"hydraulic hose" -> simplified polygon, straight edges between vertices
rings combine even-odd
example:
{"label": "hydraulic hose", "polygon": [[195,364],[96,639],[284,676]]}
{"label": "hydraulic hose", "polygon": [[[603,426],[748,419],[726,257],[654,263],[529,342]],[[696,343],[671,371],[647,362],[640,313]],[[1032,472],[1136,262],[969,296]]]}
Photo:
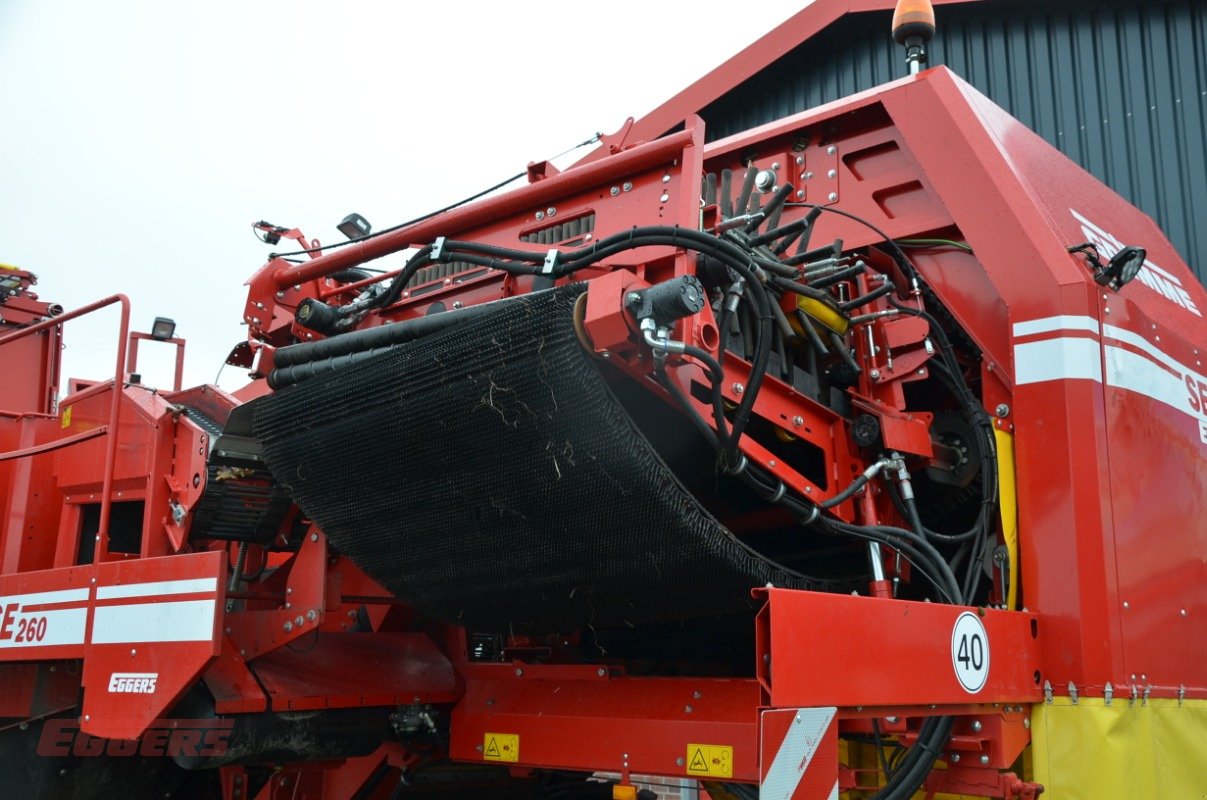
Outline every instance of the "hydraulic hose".
{"label": "hydraulic hose", "polygon": [[499,300],[366,329],[354,331],[313,342],[307,342],[280,348],[274,353],[274,367],[278,369],[376,348],[382,348],[421,338],[459,323],[496,310],[513,301],[515,297]]}

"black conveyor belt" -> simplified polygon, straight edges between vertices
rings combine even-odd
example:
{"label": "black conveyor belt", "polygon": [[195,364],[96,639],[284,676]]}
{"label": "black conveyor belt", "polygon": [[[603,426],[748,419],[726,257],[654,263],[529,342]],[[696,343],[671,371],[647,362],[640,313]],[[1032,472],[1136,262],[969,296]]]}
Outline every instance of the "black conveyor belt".
{"label": "black conveyor belt", "polygon": [[338,548],[384,586],[428,616],[480,629],[531,633],[702,616],[751,608],[750,588],[768,584],[809,589],[804,578],[763,559],[712,518],[674,476],[622,408],[573,332],[572,309],[582,284],[524,297],[493,312],[258,400],[253,422],[271,472]]}

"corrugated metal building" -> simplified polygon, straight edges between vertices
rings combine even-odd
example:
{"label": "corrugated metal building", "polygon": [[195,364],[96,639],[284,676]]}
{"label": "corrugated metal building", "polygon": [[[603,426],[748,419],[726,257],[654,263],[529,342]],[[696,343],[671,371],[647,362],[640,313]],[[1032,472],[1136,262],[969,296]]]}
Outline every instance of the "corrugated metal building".
{"label": "corrugated metal building", "polygon": [[[1124,1],[939,0],[936,9],[938,34],[929,49],[931,65],[945,64],[1157,221],[1202,281],[1207,281],[1207,0],[1138,0]],[[710,139],[720,138],[905,75],[903,50],[889,38],[892,1],[849,0],[844,4],[819,0],[784,27],[821,28],[754,75],[700,109]]]}

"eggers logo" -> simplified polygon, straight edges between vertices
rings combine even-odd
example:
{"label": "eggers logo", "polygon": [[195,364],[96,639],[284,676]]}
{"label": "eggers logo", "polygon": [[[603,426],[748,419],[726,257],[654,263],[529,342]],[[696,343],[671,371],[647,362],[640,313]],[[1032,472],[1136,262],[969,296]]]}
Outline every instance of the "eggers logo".
{"label": "eggers logo", "polygon": [[155,692],[158,673],[112,673],[108,687],[109,693],[139,693],[150,694]]}
{"label": "eggers logo", "polygon": [[44,723],[35,752],[40,756],[53,757],[75,756],[80,757],[127,757],[132,756],[161,757],[207,758],[220,756],[227,752],[234,722],[230,719],[160,719],[153,721],[138,740],[111,740],[94,737],[80,731],[76,719],[52,718]]}

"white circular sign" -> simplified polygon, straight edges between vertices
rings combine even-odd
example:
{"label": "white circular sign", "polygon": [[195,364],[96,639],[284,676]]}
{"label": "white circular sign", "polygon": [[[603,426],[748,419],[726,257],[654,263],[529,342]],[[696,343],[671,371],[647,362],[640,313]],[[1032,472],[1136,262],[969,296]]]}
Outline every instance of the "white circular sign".
{"label": "white circular sign", "polygon": [[974,694],[978,692],[984,687],[989,673],[990,663],[990,649],[986,629],[977,615],[970,612],[963,612],[958,616],[953,629],[951,647],[952,662],[955,674],[962,687],[968,692]]}

